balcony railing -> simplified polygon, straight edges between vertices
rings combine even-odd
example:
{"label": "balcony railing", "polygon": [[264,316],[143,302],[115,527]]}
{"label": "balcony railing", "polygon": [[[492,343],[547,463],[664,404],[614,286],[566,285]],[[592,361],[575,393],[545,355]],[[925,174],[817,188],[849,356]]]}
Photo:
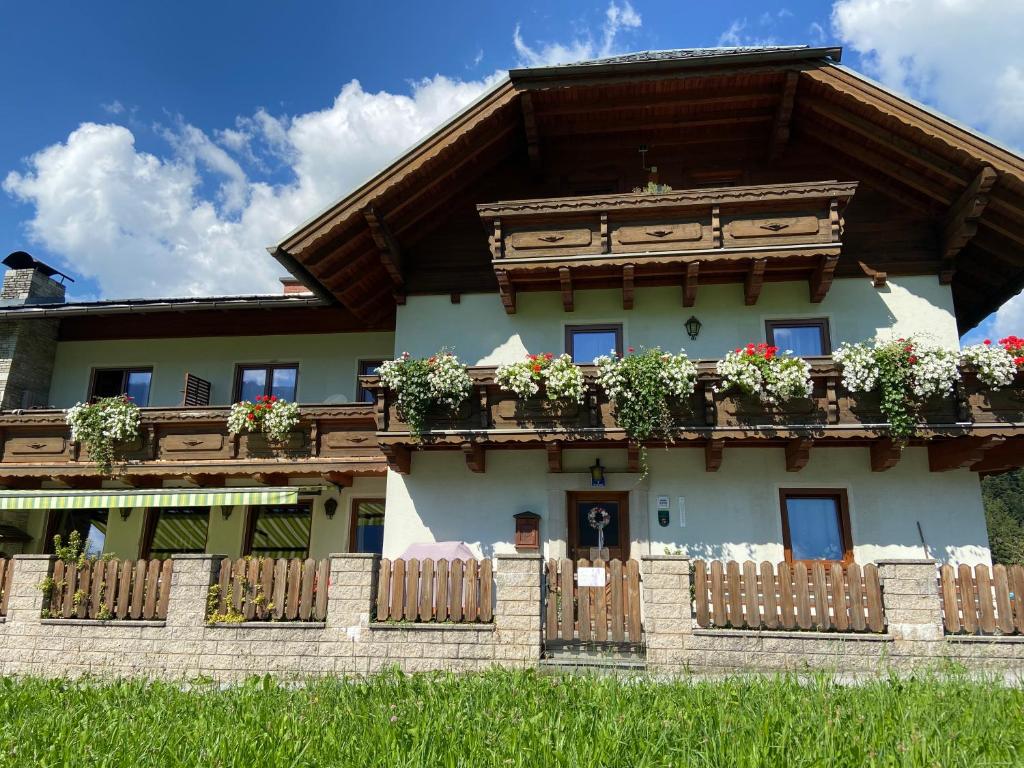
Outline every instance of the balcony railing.
{"label": "balcony railing", "polygon": [[[117,460],[128,464],[184,466],[199,463],[226,463],[318,459],[344,461],[375,461],[381,459],[375,436],[377,426],[373,404],[348,403],[336,405],[305,405],[300,408],[301,423],[282,445],[271,444],[260,434],[230,435],[226,427],[230,407],[207,407],[141,408],[141,430],[136,440],[117,448]],[[72,440],[63,410],[41,410],[11,411],[0,414],[0,461],[11,468],[18,467],[27,475],[34,467],[42,471],[80,466],[84,469],[91,465],[87,450]]]}

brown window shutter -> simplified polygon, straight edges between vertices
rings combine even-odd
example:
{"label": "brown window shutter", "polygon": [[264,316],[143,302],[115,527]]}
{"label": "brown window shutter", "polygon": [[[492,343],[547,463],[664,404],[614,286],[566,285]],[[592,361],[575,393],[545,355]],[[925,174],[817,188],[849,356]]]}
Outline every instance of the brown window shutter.
{"label": "brown window shutter", "polygon": [[211,389],[212,387],[211,383],[190,373],[186,373],[183,400],[182,406],[208,406],[210,402]]}

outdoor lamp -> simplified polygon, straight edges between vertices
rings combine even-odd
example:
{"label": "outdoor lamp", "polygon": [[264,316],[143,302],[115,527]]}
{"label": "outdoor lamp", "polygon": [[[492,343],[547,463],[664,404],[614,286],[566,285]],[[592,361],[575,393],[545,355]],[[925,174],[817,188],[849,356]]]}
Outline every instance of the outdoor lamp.
{"label": "outdoor lamp", "polygon": [[336,499],[331,498],[324,501],[324,509],[327,519],[333,519],[335,515],[337,509],[338,503]]}
{"label": "outdoor lamp", "polygon": [[127,521],[131,513],[131,508],[123,508],[119,510],[122,521]]}
{"label": "outdoor lamp", "polygon": [[590,468],[592,487],[605,487],[605,476],[604,469],[601,465],[599,457]]}
{"label": "outdoor lamp", "polygon": [[703,324],[695,316],[691,316],[685,323],[685,328],[691,340],[695,340],[697,337]]}

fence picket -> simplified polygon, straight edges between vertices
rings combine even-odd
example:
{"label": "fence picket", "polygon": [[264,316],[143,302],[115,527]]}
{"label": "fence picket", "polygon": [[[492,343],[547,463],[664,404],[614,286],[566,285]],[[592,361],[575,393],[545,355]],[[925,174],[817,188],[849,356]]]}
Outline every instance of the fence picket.
{"label": "fence picket", "polygon": [[606,587],[594,590],[594,599],[593,612],[595,629],[594,634],[596,642],[607,642],[609,636],[610,614],[609,607],[610,585],[610,565],[602,559],[596,559],[593,567],[604,569],[606,576]]}
{"label": "fence picket", "polygon": [[797,562],[793,568],[794,592],[794,601],[796,609],[796,615],[797,625],[802,629],[811,629],[812,623],[809,588],[809,577],[806,565],[802,562]]}
{"label": "fence picket", "polygon": [[299,619],[303,621],[309,621],[312,615],[313,609],[314,587],[316,572],[316,561],[311,558],[307,558],[302,564],[299,612]]}
{"label": "fence picket", "polygon": [[710,617],[708,597],[708,589],[707,566],[706,562],[702,560],[697,560],[694,565],[694,583],[696,618],[698,627],[706,628],[710,626]]}
{"label": "fence picket", "polygon": [[252,621],[256,616],[258,606],[256,598],[258,588],[260,584],[259,576],[260,560],[254,557],[248,560],[245,565],[244,578],[244,588],[242,589],[243,609],[242,611],[246,621]]}
{"label": "fence picket", "polygon": [[979,625],[983,633],[990,634],[994,632],[996,627],[992,594],[992,587],[989,568],[985,565],[980,564],[975,567],[975,585],[977,590],[979,621]]}
{"label": "fence picket", "polygon": [[[592,630],[591,607],[593,593],[604,588],[577,586],[577,611],[578,615],[577,626],[578,639],[582,642],[589,642],[592,637]],[[581,558],[577,563],[577,569],[590,567],[589,561]]]}
{"label": "fence picket", "polygon": [[622,562],[618,559],[612,559],[610,563],[611,585],[610,595],[611,607],[611,635],[614,642],[621,643],[625,641],[624,606],[622,570]]}
{"label": "fence picket", "polygon": [[479,595],[478,564],[477,560],[470,560],[466,562],[464,596],[465,594],[465,601],[464,620],[474,622],[478,620],[479,616],[478,595]]}
{"label": "fence picket", "polygon": [[445,558],[437,562],[435,613],[435,617],[437,621],[442,622],[447,620],[449,616],[449,562]]}
{"label": "fence picket", "polygon": [[743,563],[742,569],[743,573],[744,607],[744,623],[747,628],[759,629],[761,625],[761,617],[759,605],[756,564],[752,561],[748,560]]}
{"label": "fence picket", "polygon": [[760,566],[760,579],[763,593],[764,623],[768,629],[777,629],[779,625],[778,606],[778,588],[772,566],[768,561],[763,561]]}
{"label": "fence picket", "polygon": [[828,631],[831,627],[831,621],[829,609],[829,599],[827,579],[824,564],[820,561],[816,561],[811,568],[814,602],[815,619],[814,623],[820,631]]}
{"label": "fence picket", "polygon": [[[276,562],[274,558],[262,558],[259,564],[259,588],[261,596],[260,604],[256,606],[255,614],[257,619],[262,621],[270,619],[273,600],[274,569]],[[321,564],[328,563],[324,559]]]}
{"label": "fence picket", "polygon": [[626,563],[626,584],[625,593],[627,601],[627,622],[629,641],[634,644],[639,644],[642,640],[642,634],[639,561],[630,559]]}
{"label": "fence picket", "polygon": [[728,623],[726,604],[724,570],[724,564],[720,561],[716,560],[711,562],[711,584],[713,624],[717,627],[726,627]]}
{"label": "fence picket", "polygon": [[286,603],[285,618],[291,621],[297,619],[298,615],[300,598],[302,561],[298,558],[293,558],[288,561]]}
{"label": "fence picket", "polygon": [[273,580],[273,618],[276,620],[283,620],[286,616],[288,565],[288,560],[285,558],[280,558],[275,561]]}
{"label": "fence picket", "polygon": [[1012,565],[1009,570],[1010,587],[1013,593],[1014,626],[1017,633],[1024,633],[1024,566],[1018,565]]}
{"label": "fence picket", "polygon": [[449,611],[451,620],[455,622],[461,622],[463,619],[463,594],[465,562],[459,559],[455,559],[451,564],[450,577],[451,581]]}
{"label": "fence picket", "polygon": [[574,597],[575,591],[575,584],[572,560],[565,558],[559,562],[559,582],[561,598],[561,618],[559,630],[561,639],[565,641],[573,641],[575,634]]}
{"label": "fence picket", "polygon": [[88,598],[87,597],[88,608],[86,616],[89,618],[97,617],[100,613],[100,608],[102,604],[107,564],[102,561],[98,561],[93,566],[93,573]]}
{"label": "fence picket", "polygon": [[419,606],[418,610],[421,621],[431,621],[435,618],[434,603],[434,586],[435,568],[434,561],[430,558],[425,558],[421,564],[421,578],[419,602]]}
{"label": "fence picket", "polygon": [[480,562],[479,577],[479,618],[481,622],[490,623],[493,618],[493,570],[491,558],[486,558]]}
{"label": "fence picket", "polygon": [[[317,568],[315,577],[316,581],[314,611],[313,618],[317,621],[325,621],[327,614],[327,610],[330,579],[330,560],[325,558],[319,561]],[[265,592],[269,595],[269,589]]]}
{"label": "fence picket", "polygon": [[947,633],[955,634],[960,632],[961,626],[956,588],[956,579],[951,565],[946,564],[940,567],[940,588],[943,611],[944,628]]}
{"label": "fence picket", "polygon": [[975,596],[975,587],[973,575],[970,566],[965,564],[960,564],[957,570],[961,607],[963,629],[969,634],[974,634],[978,627],[978,619],[977,602]]}
{"label": "fence picket", "polygon": [[743,607],[742,603],[739,562],[729,561],[726,565],[727,620],[729,625],[737,628],[743,626]]}
{"label": "fence picket", "polygon": [[777,567],[777,581],[779,589],[779,602],[780,624],[781,628],[788,630],[796,629],[796,617],[795,596],[792,571],[788,563],[780,562]]}
{"label": "fence picket", "polygon": [[545,637],[547,641],[552,642],[558,639],[559,620],[558,611],[559,592],[558,587],[558,562],[554,559],[549,559],[547,563],[546,578],[545,628]]}
{"label": "fence picket", "polygon": [[408,621],[417,621],[418,611],[418,590],[420,575],[420,564],[418,559],[413,558],[408,560],[406,566],[405,604],[402,618]]}
{"label": "fence picket", "polygon": [[866,597],[867,613],[866,623],[871,632],[880,633],[884,630],[885,623],[878,567],[873,564],[864,565],[864,588]]}
{"label": "fence picket", "polygon": [[158,592],[160,565],[160,560],[150,560],[146,572],[146,589],[144,605],[143,618],[147,620],[155,618]]}
{"label": "fence picket", "polygon": [[1002,634],[1012,634],[1014,630],[1014,624],[1011,604],[1009,583],[1006,566],[1002,564],[993,565],[993,582],[997,614],[997,627]]}

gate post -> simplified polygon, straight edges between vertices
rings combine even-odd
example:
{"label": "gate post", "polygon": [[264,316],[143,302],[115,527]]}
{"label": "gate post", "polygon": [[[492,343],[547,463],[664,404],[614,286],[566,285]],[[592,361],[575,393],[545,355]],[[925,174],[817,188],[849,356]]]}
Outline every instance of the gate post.
{"label": "gate post", "polygon": [[494,620],[495,630],[494,660],[502,666],[535,666],[540,658],[541,639],[542,581],[541,577],[543,560],[540,554],[510,553],[496,555],[495,584],[496,582]]}
{"label": "gate post", "polygon": [[692,632],[692,601],[690,591],[690,561],[687,555],[645,555],[641,557],[644,633],[646,641],[648,670],[662,672],[677,672],[682,670],[685,658],[684,645],[686,639]]}

